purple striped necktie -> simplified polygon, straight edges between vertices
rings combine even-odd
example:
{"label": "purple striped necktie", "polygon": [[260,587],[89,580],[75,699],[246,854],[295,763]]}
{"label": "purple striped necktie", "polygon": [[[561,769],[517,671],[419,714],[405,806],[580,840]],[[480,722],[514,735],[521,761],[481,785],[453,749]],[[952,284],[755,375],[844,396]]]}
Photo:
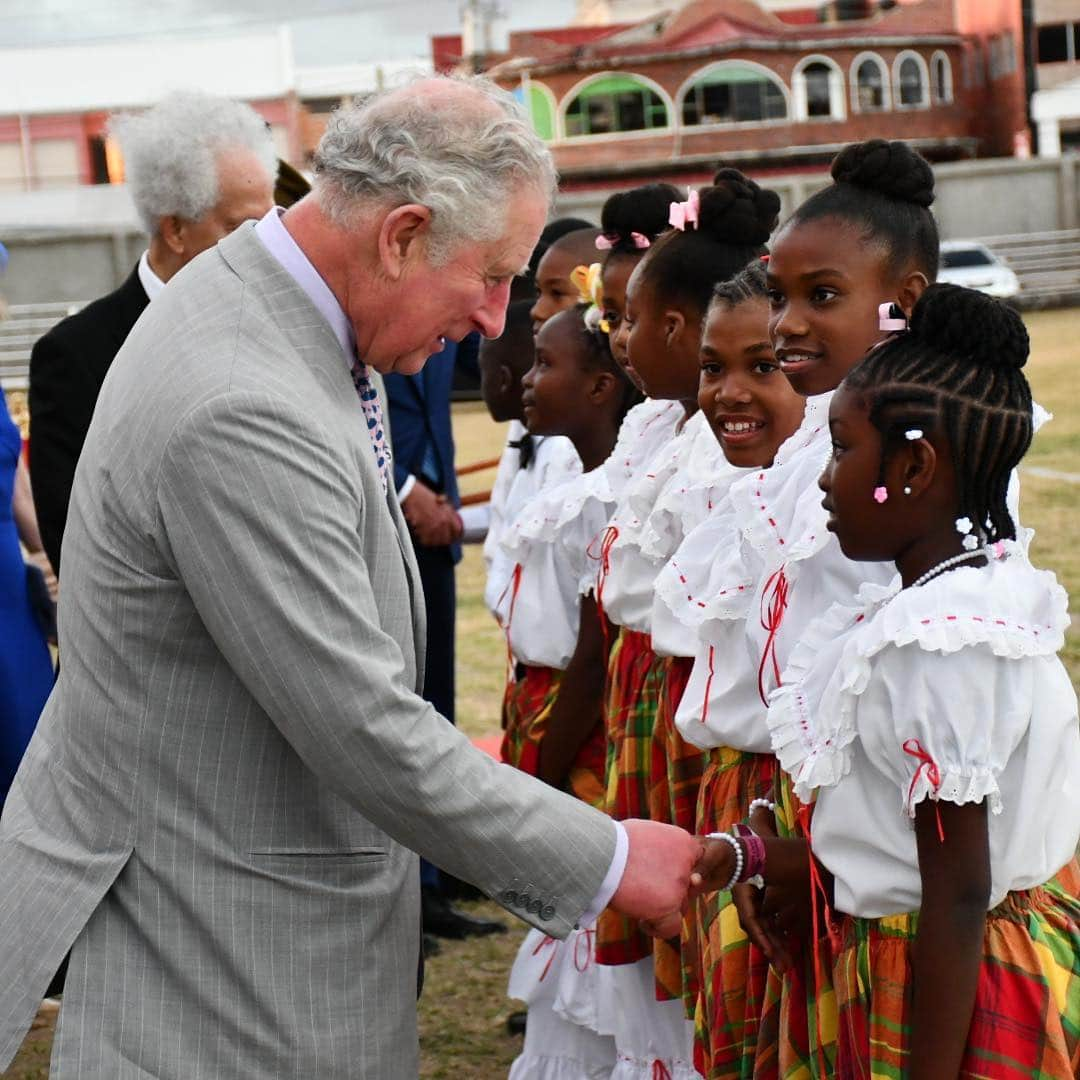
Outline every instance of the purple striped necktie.
{"label": "purple striped necktie", "polygon": [[360,402],[382,482],[384,493],[388,491],[389,483],[389,462],[391,455],[386,443],[381,403],[376,390],[370,379],[367,365],[357,358],[351,370],[352,377]]}

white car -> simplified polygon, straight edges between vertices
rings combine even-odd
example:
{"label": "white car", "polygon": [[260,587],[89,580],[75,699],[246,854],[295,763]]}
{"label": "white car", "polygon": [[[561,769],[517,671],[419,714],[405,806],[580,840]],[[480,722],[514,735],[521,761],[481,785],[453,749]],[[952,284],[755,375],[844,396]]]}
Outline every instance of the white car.
{"label": "white car", "polygon": [[1016,274],[985,245],[972,241],[946,241],[941,243],[938,281],[952,283],[981,291],[991,296],[1004,300],[1014,300],[1020,292],[1021,286]]}

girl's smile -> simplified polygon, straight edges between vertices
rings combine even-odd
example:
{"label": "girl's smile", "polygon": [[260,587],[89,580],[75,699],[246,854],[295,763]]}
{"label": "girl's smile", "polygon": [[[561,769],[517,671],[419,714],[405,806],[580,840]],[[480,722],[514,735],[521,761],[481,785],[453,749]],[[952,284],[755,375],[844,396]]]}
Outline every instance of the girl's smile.
{"label": "girl's smile", "polygon": [[698,402],[729,462],[738,468],[770,464],[779,445],[795,431],[801,421],[804,402],[793,390],[776,363],[767,334],[768,305],[763,298],[742,301],[735,306],[714,302],[706,319],[701,346]]}

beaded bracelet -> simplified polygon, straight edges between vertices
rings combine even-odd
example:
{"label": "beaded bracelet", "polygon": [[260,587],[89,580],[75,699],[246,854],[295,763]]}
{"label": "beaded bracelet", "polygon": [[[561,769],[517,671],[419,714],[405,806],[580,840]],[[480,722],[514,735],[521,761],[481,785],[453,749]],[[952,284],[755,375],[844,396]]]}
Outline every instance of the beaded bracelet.
{"label": "beaded bracelet", "polygon": [[750,804],[748,813],[748,817],[753,815],[754,811],[759,807],[764,807],[770,812],[774,812],[776,803],[764,798],[755,798]]}
{"label": "beaded bracelet", "polygon": [[735,854],[735,868],[731,880],[718,891],[730,891],[741,880],[745,861],[742,844],[731,834],[725,832],[709,833],[707,838],[724,841],[730,844]]}
{"label": "beaded bracelet", "polygon": [[766,860],[766,850],[764,840],[755,833],[749,826],[742,823],[736,823],[733,827],[733,831],[740,841],[744,849],[746,862],[743,875],[739,882],[752,884],[759,888],[764,888],[765,884],[763,876]]}

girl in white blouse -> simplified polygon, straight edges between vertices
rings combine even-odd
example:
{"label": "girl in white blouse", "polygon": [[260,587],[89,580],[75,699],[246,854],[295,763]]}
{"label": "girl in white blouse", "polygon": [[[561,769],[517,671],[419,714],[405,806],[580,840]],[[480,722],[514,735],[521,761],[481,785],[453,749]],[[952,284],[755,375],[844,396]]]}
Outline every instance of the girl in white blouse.
{"label": "girl in white blouse", "polygon": [[[1080,733],[1075,692],[1057,655],[1068,623],[1067,598],[1051,574],[1031,567],[1007,504],[1010,476],[1030,443],[1034,426],[1030,390],[1021,370],[1028,356],[1027,332],[1016,313],[975,291],[931,285],[915,307],[910,329],[876,349],[848,375],[829,408],[833,455],[821,481],[829,527],[852,560],[893,560],[899,575],[890,586],[865,585],[850,605],[836,604],[804,633],[771,700],[768,719],[776,753],[801,798],[818,789],[810,843],[816,886],[830,898],[833,977],[839,1015],[836,1075],[1074,1078],[1080,1065],[1080,908],[1075,850],[1080,837]],[[806,877],[796,840],[759,839],[750,834],[721,840],[711,883],[722,877],[781,883]],[[787,946],[778,928],[754,916],[746,929],[783,966]]]}

